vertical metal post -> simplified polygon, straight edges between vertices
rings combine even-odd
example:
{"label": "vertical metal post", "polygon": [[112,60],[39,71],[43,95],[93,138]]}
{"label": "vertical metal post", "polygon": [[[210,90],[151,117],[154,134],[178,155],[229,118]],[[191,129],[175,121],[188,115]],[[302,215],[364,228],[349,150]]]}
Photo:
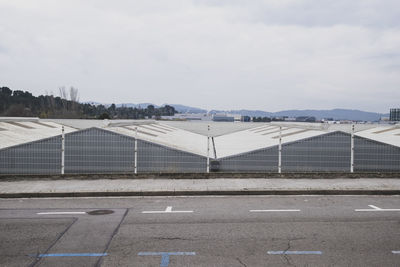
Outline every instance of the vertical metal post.
{"label": "vertical metal post", "polygon": [[281,163],[282,163],[281,158],[282,160],[282,126],[280,126],[279,129],[279,139],[278,156],[278,173],[280,174],[282,172],[282,168]]}
{"label": "vertical metal post", "polygon": [[210,171],[210,155],[209,157],[210,151],[210,135],[209,133],[210,129],[210,125],[208,125],[207,134],[207,173],[211,172]]}
{"label": "vertical metal post", "polygon": [[138,154],[137,147],[137,127],[135,127],[135,133],[134,148],[134,173],[137,174],[137,152]]}
{"label": "vertical metal post", "polygon": [[350,171],[352,174],[354,171],[354,133],[355,127],[353,123],[351,133],[351,160],[350,158],[351,162]]}
{"label": "vertical metal post", "polygon": [[63,175],[65,172],[65,139],[64,126],[62,126],[62,132],[61,153],[61,174]]}

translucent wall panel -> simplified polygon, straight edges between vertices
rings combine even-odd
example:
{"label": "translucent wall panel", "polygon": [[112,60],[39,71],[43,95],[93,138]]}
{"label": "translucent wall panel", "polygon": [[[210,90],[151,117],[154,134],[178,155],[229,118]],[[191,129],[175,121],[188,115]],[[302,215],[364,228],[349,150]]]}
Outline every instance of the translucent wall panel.
{"label": "translucent wall panel", "polygon": [[207,161],[205,157],[182,151],[173,149],[167,147],[152,143],[140,140],[138,140],[138,172],[169,172],[173,173],[180,172],[189,172],[193,173],[198,172],[206,172],[207,165]]}
{"label": "translucent wall panel", "polygon": [[355,156],[354,163],[354,167],[355,171],[372,171],[376,172],[391,171],[400,171],[400,148],[390,145],[367,139],[355,136],[355,148],[354,152]]}
{"label": "translucent wall panel", "polygon": [[267,148],[254,151],[238,155],[223,158],[219,159],[219,170],[223,172],[278,172],[278,148],[276,145],[275,147]]}
{"label": "translucent wall panel", "polygon": [[126,136],[121,135],[108,131],[96,128],[88,129],[68,134],[65,137],[65,173],[89,173],[134,172],[134,139]]}
{"label": "translucent wall panel", "polygon": [[326,172],[330,171],[337,172],[350,172],[351,152],[351,137],[349,134],[341,132],[334,132],[319,136],[301,140],[291,143],[282,145],[282,172],[311,172],[315,171],[322,172]]}
{"label": "translucent wall panel", "polygon": [[61,174],[61,136],[57,136],[48,139],[44,139],[37,141],[0,150],[0,173],[5,174]]}

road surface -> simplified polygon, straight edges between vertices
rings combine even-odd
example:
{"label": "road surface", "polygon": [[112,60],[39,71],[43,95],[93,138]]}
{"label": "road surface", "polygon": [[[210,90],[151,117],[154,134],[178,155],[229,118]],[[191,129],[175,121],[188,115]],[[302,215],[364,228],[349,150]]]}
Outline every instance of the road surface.
{"label": "road surface", "polygon": [[49,199],[0,199],[0,266],[226,266],[400,266],[400,196],[235,196],[224,197],[141,197],[119,198],[71,198]]}

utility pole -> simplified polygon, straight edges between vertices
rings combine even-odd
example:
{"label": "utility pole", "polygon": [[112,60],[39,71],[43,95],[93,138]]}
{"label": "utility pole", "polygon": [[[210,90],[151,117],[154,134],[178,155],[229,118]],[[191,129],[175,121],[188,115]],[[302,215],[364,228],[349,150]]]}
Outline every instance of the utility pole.
{"label": "utility pole", "polygon": [[354,124],[352,124],[351,137],[351,161],[350,172],[353,173],[354,173],[354,132],[355,128]]}
{"label": "utility pole", "polygon": [[135,132],[134,147],[134,173],[137,174],[137,152],[138,154],[137,147],[137,127],[135,127]]}
{"label": "utility pole", "polygon": [[207,134],[207,173],[211,172],[210,171],[210,155],[209,157],[210,151],[210,133],[209,135],[210,129],[210,125],[208,125]]}
{"label": "utility pole", "polygon": [[280,126],[279,129],[279,139],[278,156],[278,173],[281,174],[282,170],[282,165],[281,167],[282,160],[281,162],[282,154],[282,126]]}
{"label": "utility pole", "polygon": [[61,148],[61,174],[63,175],[65,172],[65,137],[64,126],[62,126],[62,131]]}

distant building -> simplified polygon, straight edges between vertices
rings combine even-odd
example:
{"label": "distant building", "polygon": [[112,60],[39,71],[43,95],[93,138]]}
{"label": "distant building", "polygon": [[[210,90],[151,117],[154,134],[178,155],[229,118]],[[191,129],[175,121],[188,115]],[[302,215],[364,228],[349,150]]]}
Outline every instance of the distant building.
{"label": "distant building", "polygon": [[390,110],[390,116],[389,120],[392,121],[400,121],[400,108],[393,108],[391,109]]}
{"label": "distant building", "polygon": [[380,121],[385,122],[391,121],[390,120],[390,118],[388,117],[382,117],[381,116]]}
{"label": "distant building", "polygon": [[287,117],[283,120],[287,121],[292,122],[296,121],[296,118],[294,117]]}
{"label": "distant building", "polygon": [[178,113],[173,116],[162,116],[161,118],[165,120],[176,120],[193,121],[197,121],[195,120],[202,121],[211,121],[211,116],[206,113]]}
{"label": "distant building", "polygon": [[316,122],[316,118],[312,116],[298,116],[300,117],[296,117],[296,122]]}
{"label": "distant building", "polygon": [[241,121],[244,122],[250,122],[251,121],[251,117],[249,116],[241,116]]}
{"label": "distant building", "polygon": [[235,121],[235,117],[234,116],[230,116],[217,114],[213,116],[212,120],[216,122],[233,122]]}

